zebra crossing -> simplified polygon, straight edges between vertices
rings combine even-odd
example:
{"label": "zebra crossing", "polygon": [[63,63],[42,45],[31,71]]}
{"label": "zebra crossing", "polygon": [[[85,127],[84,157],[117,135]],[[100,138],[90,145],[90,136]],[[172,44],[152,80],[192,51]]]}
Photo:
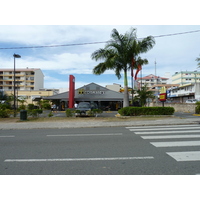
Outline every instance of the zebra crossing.
{"label": "zebra crossing", "polygon": [[[125,127],[135,134],[140,136],[142,139],[147,140],[151,143],[150,144],[157,148],[167,148],[167,150],[166,154],[170,156],[177,161],[200,161],[200,125],[196,124],[192,125],[181,125],[159,126],[151,126],[129,127]],[[187,148],[187,151],[170,152],[170,148],[173,148],[173,151],[176,147],[180,147]],[[193,147],[197,147],[196,148],[194,152]],[[190,147],[192,149],[189,151]],[[199,151],[197,149],[198,149],[199,147]]]}

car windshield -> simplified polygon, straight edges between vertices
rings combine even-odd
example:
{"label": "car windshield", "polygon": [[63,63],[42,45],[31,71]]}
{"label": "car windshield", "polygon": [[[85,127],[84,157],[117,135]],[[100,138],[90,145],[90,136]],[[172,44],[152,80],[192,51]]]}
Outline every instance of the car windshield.
{"label": "car windshield", "polygon": [[88,103],[80,103],[78,106],[78,108],[90,108],[90,104]]}

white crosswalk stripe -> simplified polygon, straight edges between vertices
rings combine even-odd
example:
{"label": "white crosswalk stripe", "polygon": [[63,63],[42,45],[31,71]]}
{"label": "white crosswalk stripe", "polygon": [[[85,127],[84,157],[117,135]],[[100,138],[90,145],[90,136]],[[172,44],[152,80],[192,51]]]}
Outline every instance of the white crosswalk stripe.
{"label": "white crosswalk stripe", "polygon": [[175,160],[180,161],[200,161],[200,151],[192,151],[188,152],[166,152],[169,156],[173,157]]}
{"label": "white crosswalk stripe", "polygon": [[200,138],[200,134],[196,135],[198,134],[194,135],[166,135],[162,136],[164,135],[160,136],[155,135],[157,136],[141,136],[141,138],[146,139],[174,139],[178,138],[176,139],[180,138],[178,139],[185,138]]}
{"label": "white crosswalk stripe", "polygon": [[[172,125],[168,126],[151,126],[129,127],[125,127],[128,129],[132,132],[137,135],[140,135],[141,138],[149,141],[154,147],[161,148],[166,148],[168,149],[166,153],[166,154],[170,156],[177,161],[200,161],[200,151],[192,151],[194,150],[188,151],[190,147],[196,147],[200,146],[200,125],[176,125],[170,126]],[[187,147],[187,152],[185,151],[170,152],[170,147],[173,147],[173,151],[175,147]],[[160,141],[155,141],[158,140]]]}

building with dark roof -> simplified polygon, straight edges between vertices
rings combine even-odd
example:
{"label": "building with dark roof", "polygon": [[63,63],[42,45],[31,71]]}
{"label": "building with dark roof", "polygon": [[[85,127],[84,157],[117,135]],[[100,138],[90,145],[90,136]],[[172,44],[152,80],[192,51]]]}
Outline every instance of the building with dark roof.
{"label": "building with dark roof", "polygon": [[[122,93],[110,90],[95,83],[91,83],[87,85],[85,85],[75,90],[75,95],[74,100],[76,103],[83,102],[92,102],[97,104],[100,109],[105,110],[117,110],[122,107],[123,100],[124,94]],[[57,101],[61,110],[65,110],[68,106],[69,98],[69,92],[70,91],[66,92],[51,96],[45,98],[53,101]]]}

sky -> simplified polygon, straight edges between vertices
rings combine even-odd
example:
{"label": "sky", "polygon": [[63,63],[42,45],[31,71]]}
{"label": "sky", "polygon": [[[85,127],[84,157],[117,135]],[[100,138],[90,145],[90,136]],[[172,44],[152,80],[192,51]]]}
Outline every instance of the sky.
{"label": "sky", "polygon": [[[6,18],[7,13],[5,9],[1,9],[0,20],[0,68],[13,68],[13,53],[20,54],[21,58],[16,60],[16,68],[40,68],[44,75],[44,88],[53,89],[68,89],[69,85],[69,75],[75,75],[75,87],[78,88],[90,83],[94,82],[102,86],[111,85],[115,83],[119,84],[123,86],[123,72],[120,80],[115,76],[113,71],[107,71],[103,74],[97,76],[92,73],[93,68],[99,63],[91,59],[91,54],[95,51],[105,46],[105,42],[109,40],[113,29],[117,29],[120,34],[124,34],[132,27],[137,29],[137,38],[143,38],[151,35],[155,37],[156,45],[148,52],[139,56],[146,58],[150,63],[143,66],[142,74],[137,75],[140,77],[152,74],[163,77],[167,71],[172,75],[176,72],[188,70],[192,71],[197,70],[197,63],[195,60],[200,54],[199,44],[200,40],[200,28],[198,21],[195,4],[187,5],[182,2],[180,10],[180,4],[173,1],[173,8],[169,0],[168,4],[157,1],[142,1],[136,4],[137,8],[144,7],[143,11],[147,15],[141,15],[141,10],[131,6],[122,11],[121,6],[112,3],[116,1],[104,1],[96,6],[91,4],[92,1],[83,1],[69,2],[65,8],[63,1],[57,0],[61,3],[56,7],[51,1],[48,1],[48,10],[45,1],[40,2],[40,8],[37,4],[27,5],[25,0],[18,0],[19,5],[25,4],[30,9],[25,9],[20,6],[16,9],[10,10],[15,14],[14,17]],[[51,46],[52,45],[70,45],[64,46],[40,48],[29,48],[17,49],[17,47]],[[17,6],[16,1],[7,0],[2,8],[8,8],[11,2],[13,7]],[[114,13],[120,10],[120,15],[114,15],[110,14],[109,6],[115,8]],[[94,43],[101,42],[97,44],[77,45],[69,46],[73,44]],[[157,37],[155,36],[168,35],[172,34],[171,36]],[[199,32],[185,33],[191,31],[199,31]],[[131,84],[129,72],[129,87]],[[89,5],[90,2],[90,7],[85,8],[84,6]],[[162,10],[157,6],[163,6]],[[28,14],[29,18],[23,17]],[[155,9],[153,4],[157,4]],[[151,9],[147,10],[151,5]],[[125,0],[124,3],[129,2]],[[197,2],[192,0],[191,2]]]}
{"label": "sky", "polygon": [[[148,52],[139,56],[146,58],[150,63],[143,66],[142,72],[142,76],[153,74],[164,77],[166,72],[170,72],[171,75],[182,70],[197,70],[197,63],[195,60],[200,54],[199,42],[200,42],[200,26],[196,17],[198,9],[191,5],[186,5],[182,2],[181,7],[173,1],[173,8],[168,0],[168,4],[162,3],[163,9],[154,8],[146,9],[155,4],[158,6],[162,4],[158,1],[141,1],[137,4],[137,8],[143,7],[146,15],[141,15],[141,9],[136,10],[128,7],[123,11],[120,10],[122,5],[114,5],[113,1],[101,1],[108,3],[96,6],[91,4],[87,7],[92,1],[86,0],[84,4],[83,1],[69,2],[65,8],[63,1],[59,1],[57,8],[53,3],[48,1],[48,10],[45,2],[38,7],[36,3],[31,5],[29,12],[20,6],[16,9],[12,9],[15,17],[7,18],[8,14],[4,8],[10,8],[11,0],[5,2],[0,14],[0,68],[13,68],[13,53],[20,54],[21,58],[16,60],[16,68],[40,68],[44,75],[44,88],[52,89],[69,88],[69,75],[75,75],[75,87],[78,88],[90,83],[94,82],[102,86],[111,85],[115,83],[119,84],[123,86],[123,72],[120,80],[116,77],[113,71],[107,71],[101,75],[94,75],[92,71],[95,66],[99,63],[91,59],[91,54],[98,49],[105,47],[105,42],[109,40],[113,29],[117,29],[120,34],[124,34],[132,27],[137,29],[137,39],[149,36],[155,36],[156,45]],[[64,46],[40,48],[31,48],[17,49],[17,47],[51,46],[52,45],[70,45]],[[115,12],[120,11],[121,15],[111,15],[108,8],[114,6]],[[156,37],[157,36],[187,32],[192,31],[199,31],[197,32],[160,37]],[[26,1],[18,0],[19,5],[24,4],[30,8]],[[69,46],[72,44],[95,43],[96,42],[102,42],[97,44],[77,45]],[[13,7],[17,6],[16,2],[12,0]],[[129,86],[131,86],[130,73],[129,74]],[[194,10],[189,12],[191,6]],[[124,0],[125,4],[130,1]],[[146,3],[145,8],[142,4]],[[125,17],[125,21],[121,16]],[[179,8],[178,13],[176,8]]]}
{"label": "sky", "polygon": [[[197,70],[197,63],[195,60],[200,54],[199,42],[200,42],[200,25],[0,25],[0,48],[24,47],[45,46],[55,45],[78,44],[98,42],[105,42],[110,39],[110,35],[113,29],[117,29],[119,33],[123,34],[128,31],[132,27],[137,29],[137,38],[143,38],[149,36],[155,36],[156,44],[149,52],[139,55],[143,58],[145,58],[149,61],[149,65],[143,65],[142,76],[153,74],[164,77],[166,72],[170,72],[172,76],[176,72],[187,70]],[[115,83],[123,85],[123,72],[120,80],[116,77],[113,71],[108,71],[101,75],[94,75],[92,72],[93,68],[99,63],[91,59],[91,55],[94,51],[104,47],[106,43],[101,43],[97,44],[93,44],[70,46],[66,46],[39,48],[11,49],[0,49],[0,68],[13,68],[13,53],[20,54],[21,58],[16,60],[16,68],[40,68],[44,75],[44,88],[68,88],[69,75],[75,75],[75,88],[94,82],[102,86],[111,85]],[[199,32],[160,37],[156,36],[188,32],[199,30]],[[129,85],[131,84],[129,72]]]}

